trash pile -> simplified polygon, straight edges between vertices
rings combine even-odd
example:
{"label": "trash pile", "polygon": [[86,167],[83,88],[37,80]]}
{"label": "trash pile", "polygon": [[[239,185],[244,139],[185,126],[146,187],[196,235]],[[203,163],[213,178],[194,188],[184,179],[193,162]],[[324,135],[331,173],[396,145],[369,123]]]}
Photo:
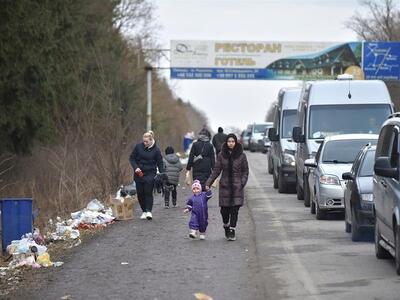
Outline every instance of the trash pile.
{"label": "trash pile", "polygon": [[50,256],[47,252],[47,247],[44,245],[45,241],[38,228],[35,228],[34,232],[26,234],[19,240],[14,240],[11,244],[7,246],[7,252],[12,256],[12,260],[7,269],[12,269],[27,266],[37,269],[43,267],[58,267],[64,264],[61,262],[53,262],[50,260]]}
{"label": "trash pile", "polygon": [[69,248],[77,246],[81,243],[79,230],[84,229],[91,229],[106,226],[115,220],[112,214],[111,208],[106,209],[102,203],[96,199],[92,199],[83,210],[77,212],[71,213],[71,219],[63,220],[57,216],[57,221],[55,225],[52,220],[49,220],[49,224],[53,231],[48,233],[44,237],[40,232],[38,228],[35,228],[33,233],[26,234],[19,240],[14,240],[7,247],[8,254],[12,256],[12,260],[7,268],[2,267],[0,277],[5,276],[5,271],[25,266],[34,268],[49,267],[58,267],[63,265],[63,262],[52,262],[49,254],[45,245],[53,242],[62,241],[70,241],[74,242]]}

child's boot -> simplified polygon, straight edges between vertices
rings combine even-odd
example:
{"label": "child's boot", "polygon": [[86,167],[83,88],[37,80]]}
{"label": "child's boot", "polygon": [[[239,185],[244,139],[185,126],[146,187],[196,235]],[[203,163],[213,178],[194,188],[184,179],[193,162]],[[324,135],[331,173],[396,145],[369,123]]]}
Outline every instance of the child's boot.
{"label": "child's boot", "polygon": [[205,232],[200,232],[199,236],[200,240],[205,240]]}
{"label": "child's boot", "polygon": [[195,239],[196,237],[196,235],[197,231],[193,229],[191,229],[189,235],[190,238]]}

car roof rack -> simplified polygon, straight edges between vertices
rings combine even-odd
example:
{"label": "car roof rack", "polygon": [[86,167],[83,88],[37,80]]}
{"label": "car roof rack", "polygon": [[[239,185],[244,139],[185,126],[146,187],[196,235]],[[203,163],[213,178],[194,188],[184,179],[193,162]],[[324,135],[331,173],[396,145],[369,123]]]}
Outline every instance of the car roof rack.
{"label": "car roof rack", "polygon": [[391,118],[400,117],[400,112],[396,112],[394,113],[387,118]]}

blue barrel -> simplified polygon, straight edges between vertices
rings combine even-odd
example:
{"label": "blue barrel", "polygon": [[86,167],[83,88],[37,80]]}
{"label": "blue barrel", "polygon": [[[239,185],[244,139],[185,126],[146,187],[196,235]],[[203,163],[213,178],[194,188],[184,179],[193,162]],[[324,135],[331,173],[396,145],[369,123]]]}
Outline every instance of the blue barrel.
{"label": "blue barrel", "polygon": [[2,250],[5,251],[7,246],[11,243],[12,240],[20,240],[22,235],[32,232],[33,223],[32,210],[32,198],[0,198],[1,204],[1,216],[2,238]]}

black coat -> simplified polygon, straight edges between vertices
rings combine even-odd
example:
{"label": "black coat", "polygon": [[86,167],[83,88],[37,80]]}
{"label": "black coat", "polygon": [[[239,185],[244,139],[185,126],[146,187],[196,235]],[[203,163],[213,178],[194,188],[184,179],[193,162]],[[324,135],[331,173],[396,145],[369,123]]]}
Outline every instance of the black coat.
{"label": "black coat", "polygon": [[241,144],[237,143],[233,151],[231,153],[224,142],[221,152],[217,157],[217,161],[212,173],[205,184],[210,187],[222,171],[222,174],[219,183],[219,206],[223,207],[238,206],[242,206],[244,202],[244,188],[247,182],[249,173],[247,158],[244,152]]}
{"label": "black coat", "polygon": [[220,132],[213,136],[212,143],[215,148],[216,152],[219,153],[221,151],[222,145],[226,142],[227,136],[225,133],[221,132]]}
{"label": "black coat", "polygon": [[[186,169],[189,170],[193,168],[192,172],[193,180],[199,180],[202,186],[204,186],[206,181],[211,173],[213,167],[215,163],[215,157],[214,148],[208,140],[200,140],[193,143],[189,156],[189,158]],[[202,153],[203,159],[194,162],[194,157],[198,155]]]}
{"label": "black coat", "polygon": [[164,172],[163,161],[160,149],[158,147],[155,143],[151,148],[145,148],[144,143],[138,143],[134,148],[131,154],[129,159],[134,172],[138,168],[140,168],[144,174],[143,178],[136,175],[138,174],[134,174],[134,181],[139,182],[153,183],[157,170],[157,166],[160,173]]}

